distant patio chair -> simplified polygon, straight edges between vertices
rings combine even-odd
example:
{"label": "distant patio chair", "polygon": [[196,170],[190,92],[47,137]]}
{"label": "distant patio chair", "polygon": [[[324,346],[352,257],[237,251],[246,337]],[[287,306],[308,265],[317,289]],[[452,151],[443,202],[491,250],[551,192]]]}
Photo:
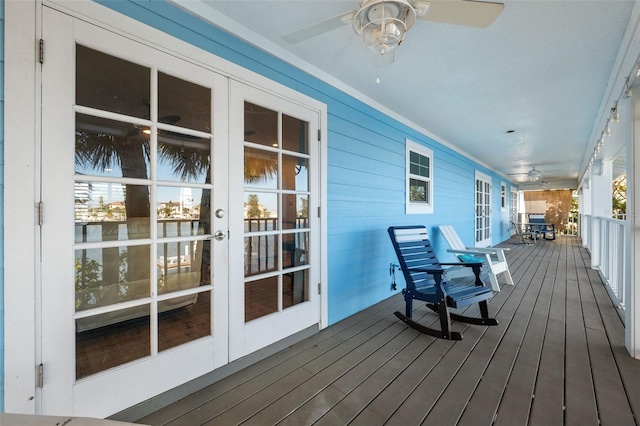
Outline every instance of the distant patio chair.
{"label": "distant patio chair", "polygon": [[493,291],[500,292],[498,280],[498,274],[503,274],[507,285],[515,285],[509,270],[504,252],[510,248],[496,248],[492,247],[488,248],[470,247],[466,247],[452,226],[448,225],[441,225],[439,229],[450,247],[447,251],[456,255],[457,259],[461,262],[475,262],[480,261],[485,263],[483,267],[490,280]]}
{"label": "distant patio chair", "polygon": [[545,240],[556,240],[556,235],[555,224],[545,222],[545,216],[542,214],[528,214],[529,225],[531,230],[542,235]]}
{"label": "distant patio chair", "polygon": [[537,234],[534,232],[528,229],[518,225],[512,221],[510,223],[510,228],[512,233],[512,237],[514,236],[519,238],[520,242],[524,244],[531,245],[535,244],[537,240]]}
{"label": "distant patio chair", "polygon": [[[435,255],[424,226],[398,226],[387,228],[406,282],[406,288],[402,291],[405,301],[405,314],[396,311],[395,315],[409,326],[421,332],[435,337],[453,340],[462,340],[462,333],[451,331],[451,320],[480,325],[497,325],[497,320],[489,317],[487,300],[493,296],[492,290],[480,278],[481,262],[465,263],[440,263]],[[441,329],[439,330],[427,327],[412,320],[413,299],[427,302],[428,307],[439,314]],[[472,268],[475,280],[465,277],[448,279],[444,266],[459,265]],[[451,313],[448,308],[460,308],[479,302],[481,317],[469,317]],[[392,270],[399,265],[393,265]]]}

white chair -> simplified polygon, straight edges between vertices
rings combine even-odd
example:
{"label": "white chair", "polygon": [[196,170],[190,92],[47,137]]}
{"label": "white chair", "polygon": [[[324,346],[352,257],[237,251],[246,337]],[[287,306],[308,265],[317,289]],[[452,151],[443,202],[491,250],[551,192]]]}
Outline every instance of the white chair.
{"label": "white chair", "polygon": [[455,231],[452,226],[448,225],[438,226],[442,234],[450,247],[447,251],[455,254],[459,261],[463,262],[476,261],[480,260],[485,262],[484,268],[490,280],[493,291],[500,291],[498,280],[498,274],[503,274],[507,285],[514,285],[504,253],[508,248],[496,248],[492,247],[488,248],[470,247],[466,247]]}

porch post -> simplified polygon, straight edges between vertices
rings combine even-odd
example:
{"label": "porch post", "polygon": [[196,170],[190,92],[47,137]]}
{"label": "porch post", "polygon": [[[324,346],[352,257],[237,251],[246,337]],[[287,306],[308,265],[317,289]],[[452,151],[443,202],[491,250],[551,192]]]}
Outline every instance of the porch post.
{"label": "porch post", "polygon": [[591,254],[591,268],[594,269],[602,265],[602,257],[603,255],[601,245],[606,237],[602,218],[612,218],[612,160],[607,160],[599,159],[592,164],[590,175],[591,179],[590,187],[592,215],[592,224],[591,231],[592,235]]}
{"label": "porch post", "polygon": [[635,87],[631,99],[631,131],[627,143],[627,219],[628,231],[627,240],[628,263],[625,286],[625,344],[632,357],[640,359],[640,317],[638,313],[640,309],[640,205],[640,87]]}
{"label": "porch post", "polygon": [[591,179],[588,173],[583,180],[581,185],[581,192],[579,196],[579,211],[582,217],[580,225],[580,236],[582,240],[582,245],[591,251],[592,231],[591,225],[593,221],[592,218],[593,215],[592,210]]}

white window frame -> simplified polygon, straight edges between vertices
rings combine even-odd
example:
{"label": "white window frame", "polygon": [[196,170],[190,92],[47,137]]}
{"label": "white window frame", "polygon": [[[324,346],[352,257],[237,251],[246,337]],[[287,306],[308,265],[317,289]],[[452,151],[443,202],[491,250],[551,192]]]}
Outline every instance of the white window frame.
{"label": "white window frame", "polygon": [[[406,175],[405,180],[406,214],[433,214],[434,210],[434,160],[434,155],[432,150],[419,143],[406,139],[405,143],[406,149],[405,154],[406,166],[405,171]],[[428,178],[410,173],[410,155],[412,151],[418,154],[429,158],[429,176]],[[427,182],[428,190],[428,199],[426,203],[410,202],[410,179],[416,179]]]}
{"label": "white window frame", "polygon": [[500,185],[501,208],[501,212],[507,212],[509,208],[509,206],[507,196],[508,196],[507,189],[507,185],[505,182],[501,182]]}

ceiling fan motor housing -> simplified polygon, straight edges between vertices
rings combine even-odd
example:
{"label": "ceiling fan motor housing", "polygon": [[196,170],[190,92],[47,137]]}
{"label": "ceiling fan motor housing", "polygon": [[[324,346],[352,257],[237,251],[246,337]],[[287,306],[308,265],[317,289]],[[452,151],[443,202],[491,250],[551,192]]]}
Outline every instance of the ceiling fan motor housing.
{"label": "ceiling fan motor housing", "polygon": [[361,2],[361,7],[356,13],[353,19],[352,24],[356,33],[359,34],[365,46],[375,54],[382,55],[386,54],[400,45],[406,33],[413,25],[416,19],[416,11],[407,0],[365,0]]}

